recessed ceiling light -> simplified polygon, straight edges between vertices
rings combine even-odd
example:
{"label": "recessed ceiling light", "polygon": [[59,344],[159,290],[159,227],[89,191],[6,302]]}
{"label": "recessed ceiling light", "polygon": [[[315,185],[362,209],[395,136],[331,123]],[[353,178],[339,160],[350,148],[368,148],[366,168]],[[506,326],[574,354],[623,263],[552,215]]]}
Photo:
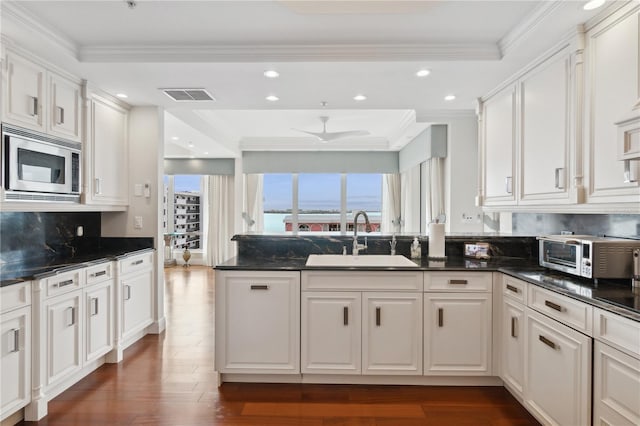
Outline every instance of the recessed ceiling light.
{"label": "recessed ceiling light", "polygon": [[116,97],[123,99],[129,98],[127,97],[129,96],[123,93],[119,93],[115,95],[118,96]]}
{"label": "recessed ceiling light", "polygon": [[448,95],[444,97],[444,100],[449,101],[455,100],[456,98],[456,96],[451,94],[452,95]]}
{"label": "recessed ceiling light", "polygon": [[270,78],[275,78],[279,77],[279,73],[277,71],[273,70],[267,70],[263,73],[265,77]]}
{"label": "recessed ceiling light", "polygon": [[605,2],[605,0],[592,0],[588,2],[583,6],[584,11],[585,10],[591,10],[596,9],[602,6]]}
{"label": "recessed ceiling light", "polygon": [[267,101],[274,102],[279,100],[280,99],[276,96],[274,95],[270,95],[265,98]]}
{"label": "recessed ceiling light", "polygon": [[194,147],[194,144],[191,142],[189,142],[188,145],[190,147]]}
{"label": "recessed ceiling light", "polygon": [[355,95],[353,99],[356,101],[362,101],[367,99],[367,97],[366,96],[362,94]]}
{"label": "recessed ceiling light", "polygon": [[191,155],[190,158],[193,159],[196,157],[193,155]]}
{"label": "recessed ceiling light", "polygon": [[421,77],[425,77],[429,75],[431,71],[428,69],[422,69],[416,72],[416,76]]}
{"label": "recessed ceiling light", "polygon": [[205,151],[204,154],[207,155],[210,153],[207,151]]}
{"label": "recessed ceiling light", "polygon": [[174,135],[171,139],[175,141],[179,140],[179,137],[175,136]]}

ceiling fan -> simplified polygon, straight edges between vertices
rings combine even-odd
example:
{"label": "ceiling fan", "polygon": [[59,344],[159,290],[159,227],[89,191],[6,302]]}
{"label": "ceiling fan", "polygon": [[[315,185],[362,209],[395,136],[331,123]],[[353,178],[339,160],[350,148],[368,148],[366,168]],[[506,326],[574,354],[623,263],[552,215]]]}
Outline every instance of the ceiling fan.
{"label": "ceiling fan", "polygon": [[311,132],[303,130],[297,129],[291,129],[301,132],[309,134],[317,138],[321,141],[326,143],[332,141],[348,137],[357,136],[363,136],[370,135],[370,132],[365,130],[356,130],[336,132],[327,132],[326,127],[329,117],[327,116],[321,116],[319,117],[323,125],[323,132]]}

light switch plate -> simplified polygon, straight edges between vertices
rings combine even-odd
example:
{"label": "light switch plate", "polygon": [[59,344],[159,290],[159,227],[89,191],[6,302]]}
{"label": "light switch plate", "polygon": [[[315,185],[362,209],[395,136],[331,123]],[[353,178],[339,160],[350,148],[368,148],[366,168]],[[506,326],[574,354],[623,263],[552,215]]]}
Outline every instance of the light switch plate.
{"label": "light switch plate", "polygon": [[143,194],[143,185],[138,183],[134,185],[134,196],[141,197]]}
{"label": "light switch plate", "polygon": [[142,216],[135,216],[134,219],[134,228],[137,229],[142,229],[143,227],[143,220]]}

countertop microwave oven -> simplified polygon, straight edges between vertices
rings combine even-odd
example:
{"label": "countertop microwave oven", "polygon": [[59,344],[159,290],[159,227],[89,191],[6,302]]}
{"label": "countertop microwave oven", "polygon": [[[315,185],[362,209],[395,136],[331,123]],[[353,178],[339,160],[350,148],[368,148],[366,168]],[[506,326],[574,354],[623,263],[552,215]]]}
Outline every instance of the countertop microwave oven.
{"label": "countertop microwave oven", "polygon": [[602,278],[618,279],[629,278],[633,277],[633,250],[640,247],[640,240],[622,238],[602,237],[587,235],[549,235],[539,237],[539,262],[541,266],[578,276],[595,279]]}
{"label": "countertop microwave oven", "polygon": [[58,138],[7,124],[2,124],[2,156],[4,195],[6,201],[17,200],[79,202],[81,183],[81,144],[76,142]]}

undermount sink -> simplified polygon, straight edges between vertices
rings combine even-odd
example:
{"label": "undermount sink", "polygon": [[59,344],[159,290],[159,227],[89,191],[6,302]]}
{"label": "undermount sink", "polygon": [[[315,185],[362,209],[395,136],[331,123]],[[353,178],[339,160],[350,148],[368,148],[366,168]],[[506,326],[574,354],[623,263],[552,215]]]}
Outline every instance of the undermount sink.
{"label": "undermount sink", "polygon": [[374,267],[418,267],[419,265],[407,258],[401,255],[360,255],[356,256],[350,255],[326,254],[312,254],[308,256],[306,267],[365,267],[369,268]]}

